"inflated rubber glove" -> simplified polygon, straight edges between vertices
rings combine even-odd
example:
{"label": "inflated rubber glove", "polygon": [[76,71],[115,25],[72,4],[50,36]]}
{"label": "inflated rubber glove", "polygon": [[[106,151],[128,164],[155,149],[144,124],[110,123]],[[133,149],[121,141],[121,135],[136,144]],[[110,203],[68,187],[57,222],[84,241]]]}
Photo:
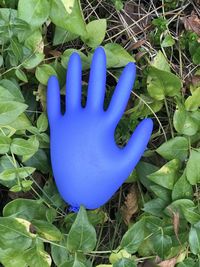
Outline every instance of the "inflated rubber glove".
{"label": "inflated rubber glove", "polygon": [[114,135],[115,129],[125,109],[134,83],[136,72],[135,64],[131,62],[127,64],[120,77],[110,103],[106,111],[103,108],[106,85],[106,57],[103,47],[98,47],[93,56],[90,73],[86,106],[83,108],[81,104],[81,60],[77,52],[71,55],[69,60],[66,81],[66,109],[64,114],[61,113],[60,97],[60,93],[58,81],[55,76],[51,76],[48,81],[47,98],[47,110],[50,127],[50,151],[53,173],[58,190],[63,199],[74,208],[78,208],[82,205],[89,209],[95,209],[106,203],[119,188],[129,175],[141,157],[148,143],[152,130],[152,119],[145,119],[138,125],[128,143],[124,148],[119,148],[115,141]]}

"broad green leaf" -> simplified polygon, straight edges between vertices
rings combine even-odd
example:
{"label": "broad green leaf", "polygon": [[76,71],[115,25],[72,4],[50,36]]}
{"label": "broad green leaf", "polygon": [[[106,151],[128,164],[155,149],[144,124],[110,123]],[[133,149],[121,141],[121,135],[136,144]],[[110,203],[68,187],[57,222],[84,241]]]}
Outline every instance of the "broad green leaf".
{"label": "broad green leaf", "polygon": [[8,152],[9,152],[11,140],[12,139],[6,136],[0,136],[0,154],[4,154]]}
{"label": "broad green leaf", "polygon": [[189,111],[193,111],[197,110],[200,106],[200,87],[196,88],[192,93],[192,96],[190,96],[186,99],[185,104],[186,110]]}
{"label": "broad green leaf", "polygon": [[191,149],[190,154],[190,156],[186,166],[186,175],[187,179],[191,185],[195,185],[200,182],[200,149],[197,150]]}
{"label": "broad green leaf", "polygon": [[0,217],[0,248],[3,249],[9,249],[9,248],[13,249],[17,249],[19,253],[30,247],[32,243],[32,239],[33,235],[29,232],[30,224],[31,223],[27,221],[22,219],[16,218],[10,218]]}
{"label": "broad green leaf", "polygon": [[12,79],[12,80],[11,80],[4,79],[0,80],[0,86],[1,86],[7,90],[13,97],[14,98],[8,100],[12,100],[17,101],[19,102],[23,102],[22,103],[24,102],[24,98],[21,91],[19,86],[17,82],[15,82],[17,81]]}
{"label": "broad green leaf", "polygon": [[200,253],[200,224],[199,222],[193,226],[192,225],[189,233],[189,239],[190,249],[192,253],[196,255]]}
{"label": "broad green leaf", "polygon": [[43,250],[35,247],[33,247],[29,249],[23,254],[25,260],[29,267],[37,267],[35,266],[42,267],[50,267],[52,262],[51,258],[49,254]]}
{"label": "broad green leaf", "polygon": [[174,114],[173,121],[174,127],[178,133],[190,136],[195,135],[198,130],[198,125],[196,121],[191,115],[191,113],[187,111],[182,108],[178,109],[177,109]]}
{"label": "broad green leaf", "polygon": [[50,0],[51,8],[50,12],[50,16],[51,20],[55,25],[65,29],[73,33],[83,36],[87,33],[85,24],[81,8],[80,1],[78,0]]}
{"label": "broad green leaf", "polygon": [[28,80],[26,74],[20,69],[16,69],[15,73],[18,79],[26,83],[28,82]]}
{"label": "broad green leaf", "polygon": [[35,167],[35,168],[43,173],[48,173],[49,171],[50,166],[49,164],[49,160],[45,151],[41,149],[37,149],[39,150],[27,160],[23,163],[27,166],[30,166]]}
{"label": "broad green leaf", "polygon": [[48,120],[46,114],[47,113],[42,112],[44,113],[41,113],[37,120],[37,127],[39,131],[39,132],[43,132],[47,130],[48,126]]}
{"label": "broad green leaf", "polygon": [[186,259],[182,262],[178,263],[176,267],[200,267],[196,265],[193,258],[188,258]]}
{"label": "broad green leaf", "polygon": [[182,161],[186,159],[188,155],[188,152],[189,146],[187,138],[180,136],[178,136],[164,143],[159,147],[156,150],[157,154],[158,153],[164,158],[168,160],[171,160],[175,158],[180,160]]}
{"label": "broad green leaf", "polygon": [[166,206],[165,213],[171,216],[173,215],[172,212],[176,213],[178,212],[180,216],[180,218],[184,218],[184,212],[185,210],[190,208],[194,208],[194,202],[192,200],[186,199],[179,199],[172,202],[167,208]]}
{"label": "broad green leaf", "polygon": [[157,184],[150,186],[151,192],[152,190],[154,194],[159,198],[167,202],[170,201],[171,197],[171,192],[170,190],[159,185],[155,185]]}
{"label": "broad green leaf", "polygon": [[144,219],[140,219],[140,220],[132,225],[124,235],[122,238],[120,245],[120,247],[126,250],[127,252],[132,254],[136,252],[145,237],[145,221]]}
{"label": "broad green leaf", "polygon": [[58,228],[52,224],[46,221],[40,220],[33,220],[32,223],[34,226],[38,234],[42,237],[50,241],[60,241],[62,239],[62,235]]}
{"label": "broad green leaf", "polygon": [[0,180],[7,181],[13,180],[18,177],[20,179],[21,179],[25,178],[31,174],[35,171],[35,168],[29,167],[23,167],[19,168],[7,169],[0,173]]}
{"label": "broad green leaf", "polygon": [[7,125],[15,129],[16,130],[26,130],[29,126],[30,128],[31,123],[29,119],[28,118],[25,113],[20,114],[17,118],[15,118],[17,119]]}
{"label": "broad green leaf", "polygon": [[38,150],[38,146],[39,144],[37,140],[29,140],[31,139],[26,140],[21,138],[15,138],[12,140],[11,147],[11,152],[17,155],[23,156],[24,155],[32,155]]}
{"label": "broad green leaf", "polygon": [[19,115],[25,111],[28,106],[25,104],[19,102],[11,101],[3,101],[5,102],[1,102],[0,107],[0,126],[8,124],[14,121]]}
{"label": "broad green leaf", "polygon": [[192,199],[193,195],[193,190],[192,186],[188,181],[186,177],[185,171],[183,174],[178,180],[175,184],[173,188],[172,194],[172,198],[173,200],[182,199],[188,199],[186,198]]}
{"label": "broad green leaf", "polygon": [[94,48],[95,48],[102,43],[105,37],[107,24],[106,21],[106,19],[97,19],[99,20],[94,20],[90,22],[86,25],[87,34],[83,36],[82,35],[82,39],[89,47]]}
{"label": "broad green leaf", "polygon": [[165,72],[170,72],[170,66],[166,58],[161,51],[158,51],[157,55],[156,56],[151,64],[151,66],[152,66],[160,70],[167,71]]}
{"label": "broad green leaf", "polygon": [[23,63],[22,66],[26,69],[32,69],[39,65],[43,60],[45,56],[43,53],[37,53],[31,52],[26,58]]}
{"label": "broad green leaf", "polygon": [[76,52],[77,53],[78,53],[81,59],[82,63],[82,69],[84,70],[89,69],[90,63],[89,59],[88,58],[85,54],[78,50],[74,49],[67,49],[67,51],[66,49],[61,57],[61,63],[64,68],[67,68],[69,59],[72,53]]}
{"label": "broad green leaf", "polygon": [[168,203],[169,202],[165,202],[167,201],[159,198],[154,198],[156,199],[153,199],[149,201],[144,204],[144,208],[143,209],[144,211],[156,216],[161,217],[159,216],[163,216],[163,211]]}
{"label": "broad green leaf", "polygon": [[135,59],[120,45],[116,43],[109,43],[104,46],[104,47],[107,59],[107,67],[110,68],[116,68],[123,67],[129,63],[130,62],[135,62]]}
{"label": "broad green leaf", "polygon": [[151,97],[156,99],[158,100],[162,100],[167,96],[176,96],[180,94],[181,86],[182,88],[182,83],[180,79],[175,75],[169,72],[158,69],[150,65],[147,80],[147,89]]}
{"label": "broad green leaf", "polygon": [[161,44],[161,47],[170,47],[174,45],[175,43],[175,41],[171,35],[172,34],[167,34]]}
{"label": "broad green leaf", "polygon": [[38,66],[36,69],[36,73],[35,73],[37,80],[41,83],[45,85],[47,85],[48,80],[52,75],[57,76],[56,72],[53,67],[47,64],[45,64]]}
{"label": "broad green leaf", "polygon": [[16,176],[16,170],[14,169],[7,169],[0,173],[0,181],[12,181],[16,178],[17,174]]}
{"label": "broad green leaf", "polygon": [[18,252],[20,251],[19,250],[7,249],[4,250],[0,249],[0,262],[4,265],[2,266],[10,267],[14,267],[18,266],[23,267],[27,267],[27,265],[25,261],[24,262],[23,254]]}
{"label": "broad green leaf", "polygon": [[113,267],[137,267],[136,262],[135,263],[134,259],[123,258],[113,264]]}
{"label": "broad green leaf", "polygon": [[120,252],[118,249],[114,251],[113,250],[109,258],[109,262],[113,264],[123,258],[131,258],[131,254],[126,251],[125,249],[121,249]]}
{"label": "broad green leaf", "polygon": [[19,61],[20,63],[23,57],[23,54],[22,45],[21,45],[16,37],[15,37],[11,39],[10,45],[9,47],[10,49],[13,53],[15,57],[15,58],[17,65]]}
{"label": "broad green leaf", "polygon": [[19,18],[25,21],[29,24],[34,27],[38,27],[42,25],[47,19],[49,15],[50,9],[50,5],[48,0],[19,0],[18,5],[18,18]]}
{"label": "broad green leaf", "polygon": [[83,252],[89,252],[93,250],[96,244],[96,233],[94,228],[90,223],[87,216],[86,210],[81,206],[75,221],[72,226],[69,232],[67,242],[67,246],[70,251],[75,251],[80,250]]}
{"label": "broad green leaf", "polygon": [[41,201],[37,200],[27,199],[23,198],[19,198],[9,202],[4,208],[3,211],[3,216],[9,217],[7,216],[17,217],[31,221],[34,219],[39,220],[46,220],[46,213],[48,209],[48,208],[41,203]]}
{"label": "broad green leaf", "polygon": [[87,267],[85,264],[78,259],[77,258],[76,256],[74,260],[69,260],[60,265],[59,267]]}
{"label": "broad green leaf", "polygon": [[200,215],[198,206],[196,207],[192,207],[184,209],[184,216],[187,221],[191,224],[195,224],[199,222],[200,220]]}
{"label": "broad green leaf", "polygon": [[7,90],[7,89],[0,85],[0,101],[10,101],[15,100],[15,98],[12,94],[12,93]]}
{"label": "broad green leaf", "polygon": [[[66,258],[70,257],[69,256],[69,253],[67,249],[66,241],[67,240],[63,238],[59,243],[55,244],[51,243],[51,255],[56,266],[60,266],[62,264],[66,262]],[[59,245],[61,246],[58,246]]]}
{"label": "broad green leaf", "polygon": [[53,39],[53,46],[61,44],[64,44],[66,42],[71,41],[78,38],[78,35],[73,33],[71,33],[71,32],[57,26],[56,25]]}
{"label": "broad green leaf", "polygon": [[163,233],[157,233],[159,234],[154,234],[151,238],[151,239],[153,243],[153,245],[157,255],[163,259],[166,254],[167,256],[168,251],[171,249],[172,245],[172,240],[170,236],[162,234]]}
{"label": "broad green leaf", "polygon": [[167,163],[163,166],[157,171],[149,175],[148,176],[149,179],[155,183],[160,185],[168,189],[172,190],[175,182],[177,178],[177,173],[180,167],[180,163],[179,160],[175,159]]}

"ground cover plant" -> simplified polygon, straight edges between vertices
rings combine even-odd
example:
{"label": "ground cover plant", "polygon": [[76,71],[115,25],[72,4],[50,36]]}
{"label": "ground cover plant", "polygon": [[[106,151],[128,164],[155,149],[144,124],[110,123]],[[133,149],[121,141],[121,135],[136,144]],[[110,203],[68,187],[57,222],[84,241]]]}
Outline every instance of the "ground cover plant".
{"label": "ground cover plant", "polygon": [[[44,267],[48,266],[69,267],[87,267],[91,266],[106,267],[146,267],[150,266],[173,267],[200,267],[200,109],[200,2],[179,0],[133,0],[129,1],[113,0],[85,0],[80,2],[76,0],[0,0],[0,7],[0,212],[0,263],[6,267]],[[154,122],[154,130],[146,152],[138,165],[124,184],[107,204],[99,209],[90,211],[80,208],[78,214],[69,211],[67,204],[62,201],[55,187],[49,157],[49,130],[46,112],[46,84],[51,74],[57,75],[61,86],[61,93],[64,104],[65,86],[65,75],[69,57],[73,51],[77,51],[81,57],[83,65],[82,85],[83,89],[82,101],[84,106],[87,88],[89,68],[94,49],[100,45],[104,47],[107,57],[107,82],[106,103],[108,103],[123,67],[130,61],[135,61],[137,65],[137,79],[126,111],[116,130],[115,137],[119,146],[124,146],[138,122],[145,117],[151,117]]]}

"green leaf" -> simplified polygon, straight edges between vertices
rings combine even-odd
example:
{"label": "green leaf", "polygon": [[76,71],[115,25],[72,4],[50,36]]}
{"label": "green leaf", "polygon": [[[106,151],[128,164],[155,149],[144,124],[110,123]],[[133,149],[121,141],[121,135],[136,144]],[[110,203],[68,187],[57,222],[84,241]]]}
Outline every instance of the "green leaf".
{"label": "green leaf", "polygon": [[11,181],[15,179],[16,177],[16,170],[14,169],[7,169],[0,173],[0,180],[3,181]]}
{"label": "green leaf", "polygon": [[8,152],[9,152],[11,142],[11,138],[10,138],[6,136],[0,136],[0,154],[4,154]]}
{"label": "green leaf", "polygon": [[200,149],[197,150],[191,149],[190,154],[190,156],[186,166],[186,175],[187,179],[191,185],[195,185],[200,182]]}
{"label": "green leaf", "polygon": [[135,59],[120,45],[116,43],[109,43],[104,46],[104,47],[107,59],[107,68],[116,68],[123,67],[129,63],[130,62],[135,62]]}
{"label": "green leaf", "polygon": [[121,259],[115,263],[114,262],[113,267],[137,267],[136,262],[135,263],[134,259],[123,258]]}
{"label": "green leaf", "polygon": [[83,42],[85,42],[89,47],[94,48],[95,48],[100,45],[103,41],[105,37],[107,24],[106,21],[106,19],[97,19],[99,20],[94,20],[90,22],[86,25],[87,34],[83,36],[82,37]]}
{"label": "green leaf", "polygon": [[122,250],[117,249],[113,251],[112,252],[109,258],[109,262],[113,264],[123,258],[131,258],[131,254],[126,251],[127,250],[121,249]]}
{"label": "green leaf", "polygon": [[38,220],[33,220],[32,223],[34,226],[37,232],[41,237],[46,239],[50,241],[60,241],[62,239],[62,235],[60,231],[59,231],[57,227],[50,223],[46,221]]}
{"label": "green leaf", "polygon": [[171,192],[170,190],[163,187],[159,185],[153,185],[151,186],[150,187],[150,188],[157,197],[167,202],[169,202],[171,198]]}
{"label": "green leaf", "polygon": [[11,249],[1,250],[0,248],[0,262],[4,265],[2,266],[10,267],[14,267],[18,266],[23,267],[27,267],[27,265],[25,261],[24,260],[22,252],[21,254],[17,249],[15,250]]}
{"label": "green leaf", "polygon": [[3,58],[1,54],[0,57],[0,68],[3,64]]}
{"label": "green leaf", "polygon": [[41,113],[37,120],[37,127],[39,131],[39,132],[43,132],[47,130],[48,126],[48,122],[47,117],[45,112]]}
{"label": "green leaf", "polygon": [[154,234],[151,238],[151,239],[153,243],[154,248],[158,256],[162,258],[162,260],[171,248],[172,246],[172,240],[170,236],[166,235],[162,234],[164,233],[160,233],[158,234]]}
{"label": "green leaf", "polygon": [[198,109],[200,106],[200,87],[196,88],[192,93],[192,96],[190,96],[186,99],[185,104],[186,110],[189,111],[193,111],[198,110]]}
{"label": "green leaf", "polygon": [[196,121],[191,115],[190,113],[182,108],[180,108],[176,110],[174,114],[173,121],[174,127],[178,133],[186,135],[190,136],[195,135],[198,130],[198,125]]}
{"label": "green leaf", "polygon": [[69,232],[67,242],[67,246],[70,251],[76,251],[80,250],[83,252],[89,252],[93,250],[96,244],[96,233],[94,228],[90,223],[88,220],[87,214],[85,209],[81,206],[75,221],[72,226]]}
{"label": "green leaf", "polygon": [[27,221],[19,218],[6,218],[0,217],[0,248],[3,249],[9,249],[9,248],[13,249],[17,249],[19,253],[30,247],[32,243],[32,234],[29,233],[30,224],[31,223]]}
{"label": "green leaf", "polygon": [[155,183],[160,185],[168,189],[172,190],[175,182],[177,178],[177,173],[180,167],[180,163],[179,160],[175,159],[167,163],[163,166],[157,171],[149,175],[148,176],[149,179]]}
{"label": "green leaf", "polygon": [[156,56],[151,64],[151,66],[152,66],[160,70],[162,70],[170,73],[170,65],[169,65],[167,60],[166,58],[161,51],[158,51],[157,55]]}
{"label": "green leaf", "polygon": [[145,237],[145,221],[144,219],[140,219],[140,220],[132,225],[124,235],[122,238],[120,245],[120,247],[125,249],[127,252],[132,254],[136,252]]}
{"label": "green leaf", "polygon": [[38,27],[42,25],[47,19],[49,15],[50,9],[50,5],[48,0],[28,0],[30,1],[24,0],[19,0],[18,5],[18,18],[19,18],[25,21],[29,24],[34,27]]}
{"label": "green leaf", "polygon": [[184,213],[186,209],[193,208],[194,206],[194,202],[192,200],[186,199],[179,199],[173,202],[167,207],[166,206],[165,213],[168,214],[170,216],[172,216],[172,212],[179,213],[180,217],[180,218],[184,218]]}
{"label": "green leaf", "polygon": [[185,171],[183,174],[178,180],[175,184],[172,193],[172,199],[175,200],[184,198],[185,199],[187,198],[192,199],[193,195],[193,189],[191,185],[188,181],[186,177]]}
{"label": "green leaf", "polygon": [[17,155],[23,156],[24,155],[33,155],[38,149],[39,143],[36,139],[34,140],[30,139],[26,140],[21,138],[15,138],[12,140],[11,147],[11,152]]}
{"label": "green leaf", "polygon": [[26,83],[28,82],[28,80],[26,74],[20,69],[16,69],[15,73],[18,79]]}
{"label": "green leaf", "polygon": [[171,160],[175,158],[180,160],[183,161],[187,158],[189,146],[187,138],[179,136],[178,136],[164,143],[159,147],[156,150],[157,154],[158,153],[164,158],[168,160]]}
{"label": "green leaf", "polygon": [[167,200],[159,199],[161,198],[156,198],[154,199],[153,199],[144,204],[144,208],[143,209],[144,211],[156,216],[161,217],[159,216],[163,216],[163,211],[166,206],[169,203],[165,201]]}
{"label": "green leaf", "polygon": [[189,243],[191,252],[196,255],[200,253],[200,224],[199,222],[193,226],[192,225],[189,233]]}
{"label": "green leaf", "polygon": [[167,96],[176,96],[180,94],[180,90],[182,86],[182,83],[180,79],[175,75],[169,72],[158,69],[150,65],[147,80],[147,89],[151,97],[154,98],[158,100],[162,100]]}
{"label": "green leaf", "polygon": [[43,173],[48,173],[49,171],[50,166],[49,164],[49,160],[47,156],[47,155],[44,150],[40,149],[38,151],[27,160],[23,163],[27,166],[30,166],[35,167],[35,168]]}
{"label": "green leaf", "polygon": [[161,44],[161,47],[165,48],[166,47],[170,47],[174,45],[175,43],[175,41],[171,35],[172,34],[167,34]]}
{"label": "green leaf", "polygon": [[[51,243],[51,255],[56,266],[60,266],[62,264],[66,262],[66,258],[69,258],[69,253],[66,246],[67,246],[66,243],[66,239],[63,238],[58,244],[55,244]],[[59,246],[57,245],[60,245],[61,246]]]}
{"label": "green leaf", "polygon": [[67,49],[67,51],[66,49],[61,57],[61,63],[64,68],[67,68],[69,59],[72,53],[75,52],[79,54],[82,62],[82,69],[84,70],[89,69],[90,63],[90,62],[87,56],[83,53],[78,50],[74,49]]}
{"label": "green leaf", "polygon": [[76,256],[74,260],[69,260],[60,265],[59,267],[87,267],[85,264],[78,259],[77,258]]}
{"label": "green leaf", "polygon": [[29,167],[23,167],[19,168],[7,169],[0,173],[0,180],[6,181],[10,181],[15,179],[17,176],[20,180],[21,179],[25,178],[31,174],[35,171],[35,168]]}
{"label": "green leaf", "polygon": [[184,216],[187,221],[192,224],[198,223],[200,220],[200,215],[198,206],[196,207],[192,207],[184,209]]}
{"label": "green leaf", "polygon": [[0,107],[0,126],[8,124],[14,121],[19,115],[25,111],[28,106],[25,104],[13,101],[3,101],[5,102],[1,102]]}
{"label": "green leaf", "polygon": [[81,8],[80,1],[78,0],[50,0],[51,7],[50,16],[51,20],[55,25],[65,29],[73,33],[83,36],[87,34],[84,20]]}
{"label": "green leaf", "polygon": [[26,130],[29,126],[30,128],[31,123],[27,116],[26,117],[25,113],[23,113],[19,115],[13,122],[9,123],[9,126],[15,129],[16,130]]}
{"label": "green leaf", "polygon": [[24,258],[29,267],[37,267],[35,266],[42,267],[50,267],[52,262],[51,258],[49,254],[43,250],[35,247],[28,249],[24,254]]}
{"label": "green leaf", "polygon": [[17,217],[31,221],[34,219],[39,220],[46,220],[46,212],[49,209],[40,202],[42,201],[29,199],[21,198],[20,199],[16,199],[12,201],[11,201],[4,207],[3,212],[3,216],[6,217],[4,216],[9,217],[7,216]]}
{"label": "green leaf", "polygon": [[69,41],[71,41],[78,38],[78,35],[73,33],[71,33],[71,32],[57,26],[56,25],[53,39],[53,46],[60,45],[58,44],[63,44]]}
{"label": "green leaf", "polygon": [[0,86],[1,86],[8,91],[11,96],[12,94],[12,98],[8,99],[11,100],[21,102],[23,103],[24,102],[24,98],[19,86],[17,82],[15,81],[17,80],[12,79],[12,82],[11,80],[3,79],[4,80],[0,80]]}
{"label": "green leaf", "polygon": [[38,66],[36,69],[36,73],[35,73],[37,80],[41,83],[45,85],[47,85],[48,80],[52,75],[57,76],[56,72],[53,67],[47,64],[45,64]]}

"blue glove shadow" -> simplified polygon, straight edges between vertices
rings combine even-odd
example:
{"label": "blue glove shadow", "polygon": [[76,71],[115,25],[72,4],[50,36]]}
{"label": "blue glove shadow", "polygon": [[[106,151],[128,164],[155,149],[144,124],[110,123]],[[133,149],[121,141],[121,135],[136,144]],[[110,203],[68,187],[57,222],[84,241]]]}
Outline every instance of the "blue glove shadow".
{"label": "blue glove shadow", "polygon": [[95,51],[92,61],[89,81],[87,101],[84,109],[81,105],[81,61],[80,57],[77,53],[73,53],[69,60],[66,81],[66,110],[64,115],[61,114],[60,97],[60,93],[58,81],[55,76],[51,76],[48,82],[47,97],[47,110],[50,127],[50,149],[52,166],[53,172],[57,187],[62,198],[74,208],[78,208],[82,205],[89,209],[95,209],[105,204],[118,189],[127,178],[138,162],[143,154],[152,133],[153,124],[151,119],[145,119],[137,126],[128,143],[124,148],[119,148],[115,142],[114,133],[117,125],[126,107],[135,80],[136,72],[135,64],[131,62],[125,67],[120,77],[108,108],[105,112],[103,108],[106,85],[106,57],[103,48],[99,47]]}

